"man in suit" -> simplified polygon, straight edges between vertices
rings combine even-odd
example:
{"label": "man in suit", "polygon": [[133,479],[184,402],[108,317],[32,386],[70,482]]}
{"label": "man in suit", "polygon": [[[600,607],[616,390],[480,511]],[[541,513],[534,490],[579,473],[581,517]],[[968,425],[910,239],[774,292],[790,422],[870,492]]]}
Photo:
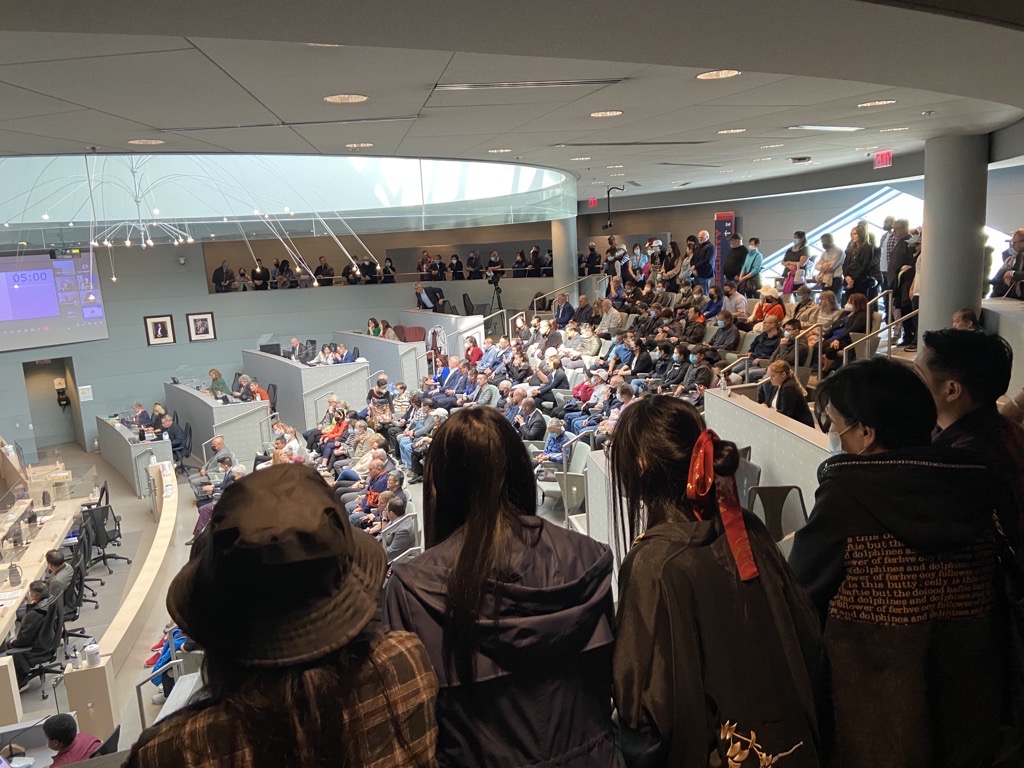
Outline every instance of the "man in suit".
{"label": "man in suit", "polygon": [[554,319],[559,329],[564,329],[573,318],[576,310],[569,301],[566,293],[562,293],[557,296],[553,309],[554,311]]}
{"label": "man in suit", "polygon": [[234,279],[234,273],[230,268],[227,260],[224,260],[220,266],[214,270],[212,281],[216,293],[230,292]]}
{"label": "man in suit", "polygon": [[354,353],[348,350],[343,344],[339,344],[334,354],[333,364],[350,363],[354,363],[356,360]]}
{"label": "man in suit", "polygon": [[462,361],[457,369],[451,372],[442,387],[442,391],[432,396],[436,407],[448,409],[459,405],[459,396],[464,396],[475,384],[475,379],[470,376],[470,367],[467,361]]}
{"label": "man in suit", "polygon": [[208,483],[209,473],[217,471],[219,462],[225,457],[230,458],[235,464],[235,455],[226,445],[223,436],[217,435],[210,441],[210,447],[213,454],[199,470],[189,475],[189,481],[193,491],[198,498],[201,492],[202,487]]}
{"label": "man in suit", "polygon": [[289,347],[284,356],[296,361],[303,361],[305,356],[306,348],[297,337],[291,337]]}
{"label": "man in suit", "polygon": [[173,457],[176,461],[181,459],[184,453],[184,446],[185,434],[180,425],[174,423],[171,414],[165,414],[161,421],[161,430],[162,434],[166,435],[171,444]]}
{"label": "man in suit", "polygon": [[325,256],[320,256],[318,265],[314,272],[314,276],[319,286],[329,287],[333,286],[335,273],[333,267],[330,266]]}
{"label": "man in suit", "polygon": [[1024,227],[1018,229],[1012,234],[1007,250],[1002,254],[1004,259],[1003,263],[995,278],[991,279],[992,297],[1004,297],[1018,299],[1024,298],[1020,283],[1024,280]]}
{"label": "man in suit", "polygon": [[399,498],[394,498],[389,501],[384,514],[387,525],[381,533],[381,540],[384,546],[387,560],[390,564],[399,556],[416,545],[417,535],[416,518],[406,516],[406,502]]}
{"label": "man in suit", "polygon": [[61,551],[55,549],[46,552],[45,557],[47,565],[47,577],[49,584],[49,595],[55,597],[63,593],[71,584],[74,574],[74,570],[70,564],[65,561],[65,557]]}
{"label": "man in suit", "polygon": [[496,407],[499,396],[497,387],[489,384],[486,373],[478,373],[476,377],[475,386],[467,395],[465,399],[461,404],[465,407],[480,406],[487,406]]}
{"label": "man in suit", "polygon": [[539,411],[535,399],[526,396],[522,401],[520,414],[515,417],[513,424],[518,430],[523,441],[535,441],[543,438],[546,426],[543,416]]}
{"label": "man in suit", "polygon": [[441,307],[443,301],[445,300],[441,289],[434,286],[428,286],[424,287],[420,282],[415,282],[414,287],[418,309],[430,310],[436,313],[442,312]]}

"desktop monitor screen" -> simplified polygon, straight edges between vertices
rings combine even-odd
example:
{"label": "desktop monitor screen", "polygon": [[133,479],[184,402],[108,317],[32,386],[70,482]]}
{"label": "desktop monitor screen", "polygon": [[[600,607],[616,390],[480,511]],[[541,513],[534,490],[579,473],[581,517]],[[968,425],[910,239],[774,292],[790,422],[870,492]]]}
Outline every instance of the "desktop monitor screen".
{"label": "desktop monitor screen", "polygon": [[280,356],[281,354],[281,346],[278,342],[273,344],[261,344],[258,349],[263,352]]}

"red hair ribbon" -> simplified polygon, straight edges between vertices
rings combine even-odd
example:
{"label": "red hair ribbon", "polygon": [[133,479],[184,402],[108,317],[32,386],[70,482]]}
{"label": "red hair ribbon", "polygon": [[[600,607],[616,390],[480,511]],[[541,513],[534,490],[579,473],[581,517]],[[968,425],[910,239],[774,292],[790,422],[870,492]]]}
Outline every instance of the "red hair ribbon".
{"label": "red hair ribbon", "polygon": [[[687,482],[686,493],[698,520],[705,520],[714,514],[714,503],[716,499],[725,532],[742,581],[750,581],[759,575],[752,552],[734,477],[716,478],[714,471],[714,442],[718,437],[711,429],[705,429],[694,444]],[[713,497],[712,489],[716,491]]]}

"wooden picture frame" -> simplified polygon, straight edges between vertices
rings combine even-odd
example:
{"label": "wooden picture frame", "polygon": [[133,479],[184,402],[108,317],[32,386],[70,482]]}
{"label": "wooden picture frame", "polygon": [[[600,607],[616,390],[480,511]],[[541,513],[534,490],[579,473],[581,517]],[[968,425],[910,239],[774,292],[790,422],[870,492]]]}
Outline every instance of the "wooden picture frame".
{"label": "wooden picture frame", "polygon": [[190,342],[199,342],[216,340],[216,332],[213,312],[203,312],[201,313],[190,313],[186,314],[186,323]]}
{"label": "wooden picture frame", "polygon": [[147,342],[148,346],[162,346],[176,343],[176,338],[172,315],[156,315],[154,316],[145,316],[144,320]]}

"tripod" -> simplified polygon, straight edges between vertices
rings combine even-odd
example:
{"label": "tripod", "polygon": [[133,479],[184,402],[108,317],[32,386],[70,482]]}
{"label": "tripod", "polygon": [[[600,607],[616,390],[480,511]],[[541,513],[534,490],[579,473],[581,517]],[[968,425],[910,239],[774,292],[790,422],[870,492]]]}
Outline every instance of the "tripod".
{"label": "tripod", "polygon": [[501,297],[502,289],[495,283],[488,309],[488,315],[493,314],[495,310],[495,303],[498,310],[503,310],[502,300]]}

